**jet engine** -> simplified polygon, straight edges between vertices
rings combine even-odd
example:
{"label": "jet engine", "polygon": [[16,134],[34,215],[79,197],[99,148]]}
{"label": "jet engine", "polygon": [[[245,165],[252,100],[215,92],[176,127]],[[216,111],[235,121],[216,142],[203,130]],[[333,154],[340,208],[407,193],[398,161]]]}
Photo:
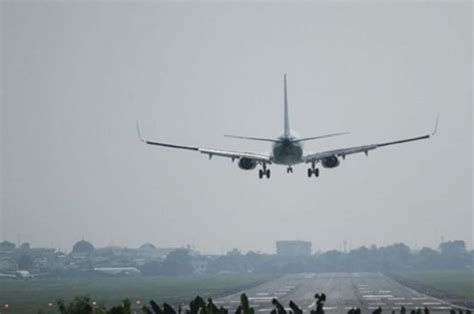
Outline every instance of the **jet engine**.
{"label": "jet engine", "polygon": [[340,162],[337,156],[329,156],[331,157],[324,158],[321,162],[323,167],[326,168],[334,168],[338,166],[339,166]]}
{"label": "jet engine", "polygon": [[257,162],[249,158],[240,158],[238,164],[239,168],[245,170],[250,170],[254,169],[257,165]]}

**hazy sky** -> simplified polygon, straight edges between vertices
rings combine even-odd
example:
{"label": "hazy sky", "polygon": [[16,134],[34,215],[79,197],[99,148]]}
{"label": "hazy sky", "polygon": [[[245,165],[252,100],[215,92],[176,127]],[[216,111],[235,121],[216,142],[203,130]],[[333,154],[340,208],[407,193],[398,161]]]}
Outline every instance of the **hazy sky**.
{"label": "hazy sky", "polygon": [[[27,241],[36,246],[53,246],[67,249],[83,237],[98,246],[114,245],[136,247],[148,241],[158,246],[179,246],[190,244],[202,252],[219,253],[235,248],[275,252],[274,240],[312,240],[314,250],[340,249],[345,239],[349,248],[372,244],[385,245],[402,241],[413,247],[436,246],[440,239],[465,239],[472,248],[473,227],[472,184],[472,8],[471,2],[336,3],[173,3],[158,2],[20,3],[1,1],[2,197],[0,240]],[[377,149],[368,155],[349,156],[337,169],[322,169],[320,179],[307,178],[305,165],[297,166],[289,176],[284,167],[272,165],[272,179],[259,181],[257,171],[243,171],[226,159],[215,157],[210,161],[200,153],[147,146],[138,140],[134,121],[140,120],[143,135],[149,139],[235,150],[270,152],[269,143],[241,141],[222,137],[225,133],[269,137],[277,136],[283,129],[283,73],[287,73],[291,126],[303,137],[350,130],[351,135],[305,143],[307,152],[374,143],[425,134],[433,129],[436,112],[441,113],[439,133],[430,140]]]}

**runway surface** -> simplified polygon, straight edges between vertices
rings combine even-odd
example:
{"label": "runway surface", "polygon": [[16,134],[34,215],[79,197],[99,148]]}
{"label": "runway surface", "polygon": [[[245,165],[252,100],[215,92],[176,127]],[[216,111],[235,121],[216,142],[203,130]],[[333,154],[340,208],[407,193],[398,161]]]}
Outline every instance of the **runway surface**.
{"label": "runway surface", "polygon": [[[444,301],[422,294],[407,287],[380,273],[323,273],[319,274],[302,274],[288,275],[249,289],[245,291],[249,299],[250,305],[255,308],[256,313],[270,312],[273,308],[271,301],[274,297],[289,310],[288,304],[291,299],[305,312],[309,313],[310,309],[315,309],[315,303],[314,294],[324,292],[327,298],[324,308],[326,313],[347,313],[352,307],[361,309],[363,313],[370,313],[375,309],[381,307],[385,313],[398,310],[403,306],[408,310],[427,307],[432,311],[447,312],[452,308],[456,307]],[[240,303],[240,292],[214,300],[217,306],[221,306],[234,311]]]}

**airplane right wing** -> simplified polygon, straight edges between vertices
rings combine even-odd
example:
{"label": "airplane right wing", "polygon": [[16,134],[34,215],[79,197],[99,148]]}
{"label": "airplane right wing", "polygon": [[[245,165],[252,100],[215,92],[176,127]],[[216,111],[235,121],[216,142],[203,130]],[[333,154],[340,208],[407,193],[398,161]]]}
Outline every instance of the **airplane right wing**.
{"label": "airplane right wing", "polygon": [[171,148],[188,150],[195,151],[208,155],[210,159],[214,156],[217,156],[231,158],[232,160],[245,158],[250,159],[258,163],[265,164],[272,164],[271,156],[263,154],[250,152],[244,152],[230,151],[218,149],[207,148],[203,148],[192,146],[179,145],[161,142],[157,142],[145,140],[141,135],[139,127],[137,122],[137,132],[140,140],[146,144],[151,145],[161,146]]}

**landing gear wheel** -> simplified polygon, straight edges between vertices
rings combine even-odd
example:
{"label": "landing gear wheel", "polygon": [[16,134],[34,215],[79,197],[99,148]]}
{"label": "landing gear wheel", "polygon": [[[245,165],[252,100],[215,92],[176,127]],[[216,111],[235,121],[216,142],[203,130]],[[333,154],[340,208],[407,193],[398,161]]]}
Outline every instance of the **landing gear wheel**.
{"label": "landing gear wheel", "polygon": [[317,169],[314,169],[314,173],[316,177],[319,177],[319,168],[315,168]]}
{"label": "landing gear wheel", "polygon": [[287,173],[293,173],[293,170],[291,166],[290,165],[287,169]]}
{"label": "landing gear wheel", "polygon": [[310,178],[312,176],[313,170],[310,168],[308,168],[307,173],[308,177]]}
{"label": "landing gear wheel", "polygon": [[259,178],[262,179],[263,177],[263,172],[260,168],[259,173]]}
{"label": "landing gear wheel", "polygon": [[270,169],[266,170],[266,175],[269,180],[270,176]]}

